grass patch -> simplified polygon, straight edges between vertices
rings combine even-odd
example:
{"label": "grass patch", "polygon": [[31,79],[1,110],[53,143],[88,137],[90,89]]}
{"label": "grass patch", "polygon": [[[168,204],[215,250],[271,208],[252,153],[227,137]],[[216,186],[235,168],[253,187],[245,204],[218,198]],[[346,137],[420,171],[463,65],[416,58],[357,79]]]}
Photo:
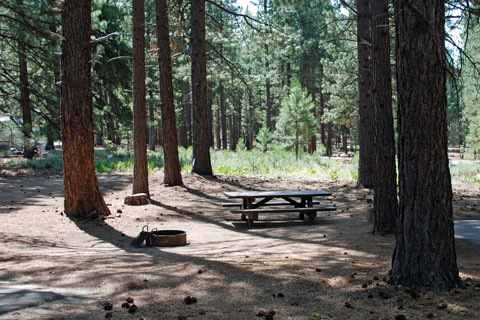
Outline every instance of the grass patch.
{"label": "grass patch", "polygon": [[[359,159],[358,152],[350,162],[336,158],[329,158],[316,153],[312,155],[302,151],[297,159],[294,152],[280,149],[271,150],[264,152],[258,149],[248,150],[242,149],[235,152],[227,150],[215,150],[211,149],[212,167],[214,174],[221,174],[242,176],[243,175],[253,175],[263,177],[291,177],[306,178],[311,177],[335,180],[358,180],[358,163]],[[95,168],[98,173],[119,172],[133,172],[134,162],[133,152],[127,152],[123,149],[112,150],[95,150]],[[12,169],[23,168],[35,170],[43,170],[62,171],[62,153],[58,151],[51,151],[31,160],[13,160],[3,163],[3,166]],[[452,181],[467,183],[480,183],[480,163],[469,163],[450,164]],[[180,147],[179,152],[181,169],[183,174],[192,173],[193,151],[191,147],[187,149]],[[152,152],[148,151],[148,172],[164,172],[163,152]]]}

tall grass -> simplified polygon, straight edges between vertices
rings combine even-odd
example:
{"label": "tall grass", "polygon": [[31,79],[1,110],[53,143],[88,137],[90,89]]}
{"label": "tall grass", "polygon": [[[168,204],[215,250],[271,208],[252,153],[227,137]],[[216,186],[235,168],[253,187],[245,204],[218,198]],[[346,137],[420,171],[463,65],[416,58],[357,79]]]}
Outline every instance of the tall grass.
{"label": "tall grass", "polygon": [[351,179],[349,167],[341,161],[321,156],[317,154],[300,153],[297,161],[294,151],[276,150],[272,150],[264,152],[258,149],[254,149],[249,151],[245,150],[234,152],[224,150],[220,150],[212,152],[212,165],[214,173],[218,174],[241,175],[254,175],[279,177],[290,176],[304,177],[313,176],[329,177],[335,180],[340,179]]}

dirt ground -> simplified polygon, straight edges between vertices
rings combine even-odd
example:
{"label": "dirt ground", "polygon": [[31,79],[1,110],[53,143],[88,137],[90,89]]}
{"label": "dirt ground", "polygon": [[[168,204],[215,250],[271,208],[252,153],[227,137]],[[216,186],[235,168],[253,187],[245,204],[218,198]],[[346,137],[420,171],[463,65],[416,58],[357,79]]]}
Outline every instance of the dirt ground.
{"label": "dirt ground", "polygon": [[[74,221],[63,215],[63,179],[59,173],[20,175],[4,171],[0,174],[0,287],[5,284],[55,292],[64,295],[63,299],[0,315],[0,319],[103,319],[111,315],[113,319],[434,319],[480,319],[480,247],[460,239],[456,241],[459,270],[466,287],[448,292],[433,292],[386,285],[384,280],[389,269],[394,245],[394,236],[379,237],[371,234],[372,225],[367,221],[367,211],[373,196],[369,190],[356,188],[353,181],[329,181],[220,176],[213,179],[190,174],[184,177],[185,186],[167,188],[162,185],[163,174],[150,175],[152,204],[134,207],[123,205],[123,198],[130,194],[132,177],[128,174],[99,174],[99,181],[112,215],[104,221]],[[322,189],[332,192],[333,196],[320,201],[337,205],[337,212],[320,213],[314,226],[292,218],[296,215],[263,214],[253,228],[247,229],[243,220],[219,205],[225,201],[224,191],[251,189]],[[186,231],[189,245],[170,248],[134,248],[129,245],[144,226],[161,229],[180,229]],[[480,190],[477,185],[454,184],[454,213],[456,219],[480,219],[479,202]],[[121,306],[131,296],[138,308],[133,315]],[[103,304],[108,301],[114,305],[112,311],[105,311]],[[186,304],[186,296],[195,297],[197,303]]]}

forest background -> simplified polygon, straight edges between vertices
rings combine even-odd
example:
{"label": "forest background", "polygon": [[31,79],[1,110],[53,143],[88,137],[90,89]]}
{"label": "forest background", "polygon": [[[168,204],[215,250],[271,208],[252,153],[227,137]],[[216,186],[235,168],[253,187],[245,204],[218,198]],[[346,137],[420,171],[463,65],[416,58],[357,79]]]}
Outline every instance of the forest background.
{"label": "forest background", "polygon": [[[222,8],[207,1],[208,119],[211,146],[216,149],[242,150],[255,148],[264,152],[271,150],[295,150],[297,155],[305,152],[331,155],[332,151],[355,152],[358,148],[358,102],[356,20],[353,4],[347,2],[309,1],[262,1],[251,3],[243,16],[241,7],[233,0],[217,2]],[[60,139],[60,25],[59,4],[54,1],[4,1],[0,7],[1,45],[0,140],[21,151],[27,145],[54,148],[53,141]],[[96,144],[107,148],[109,154],[122,145],[130,152],[132,144],[132,36],[131,3],[127,1],[93,1],[92,21],[94,38],[100,40],[93,42],[93,95]],[[451,1],[447,4],[448,110],[448,135],[450,147],[466,143],[473,156],[480,147],[478,97],[478,18],[470,15],[461,4]],[[192,145],[193,124],[189,43],[190,16],[186,1],[170,1],[169,8],[173,69],[173,78],[178,142],[185,150]],[[154,2],[146,1],[146,100],[148,111],[148,143],[151,151],[162,145],[159,78],[154,9]],[[216,167],[216,172],[243,171],[226,165]],[[30,119],[25,117],[21,101],[29,100]],[[132,166],[131,160],[124,158],[117,168]],[[186,156],[182,166],[187,172],[190,159]],[[161,161],[153,161],[150,169],[161,167]],[[28,98],[20,89],[28,86]],[[22,136],[25,132],[29,133],[28,140]],[[455,40],[449,35],[460,35]]]}

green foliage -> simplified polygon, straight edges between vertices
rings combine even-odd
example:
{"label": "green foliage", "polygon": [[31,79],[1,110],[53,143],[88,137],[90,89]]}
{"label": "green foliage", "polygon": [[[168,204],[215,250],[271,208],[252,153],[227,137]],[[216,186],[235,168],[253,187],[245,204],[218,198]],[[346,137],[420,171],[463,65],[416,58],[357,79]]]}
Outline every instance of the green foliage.
{"label": "green foliage", "polygon": [[283,98],[281,102],[281,107],[278,119],[277,128],[275,132],[275,140],[281,144],[285,148],[289,150],[294,148],[298,157],[299,147],[305,148],[308,144],[315,131],[315,119],[312,112],[314,104],[310,96],[308,95],[306,90],[302,88],[298,82],[295,82],[292,86],[288,95]]}
{"label": "green foliage", "polygon": [[348,169],[343,163],[337,160],[326,158],[317,153],[310,155],[305,152],[300,152],[298,161],[294,152],[280,149],[272,150],[265,152],[259,149],[255,149],[248,151],[241,151],[233,152],[226,150],[212,151],[212,166],[215,174],[244,175],[253,175],[281,177],[286,176],[328,178],[334,177],[336,179],[349,179],[350,175]]}
{"label": "green foliage", "polygon": [[265,152],[270,148],[268,148],[273,139],[273,135],[266,126],[266,124],[264,124],[256,136],[256,145],[261,148],[262,151]]}
{"label": "green foliage", "polygon": [[472,21],[470,25],[469,37],[465,49],[471,60],[477,63],[477,65],[474,65],[468,61],[466,63],[462,75],[464,85],[462,97],[462,101],[466,107],[464,111],[466,122],[467,120],[468,131],[466,139],[469,146],[473,147],[477,152],[480,151],[480,93],[478,89],[480,82],[480,70],[478,69],[478,63],[480,60],[480,23]]}
{"label": "green foliage", "polygon": [[17,125],[12,121],[11,120],[7,120],[5,121],[0,121],[0,141],[7,142],[8,142],[11,147],[14,147],[18,149],[21,149],[23,144],[23,135],[21,131]]}
{"label": "green foliage", "polygon": [[351,163],[350,168],[350,172],[352,179],[357,180],[358,180],[359,159],[359,152],[357,151],[354,156]]}
{"label": "green foliage", "polygon": [[460,163],[458,164],[450,164],[450,171],[452,180],[456,181],[460,181],[466,183],[480,183],[480,163]]}

